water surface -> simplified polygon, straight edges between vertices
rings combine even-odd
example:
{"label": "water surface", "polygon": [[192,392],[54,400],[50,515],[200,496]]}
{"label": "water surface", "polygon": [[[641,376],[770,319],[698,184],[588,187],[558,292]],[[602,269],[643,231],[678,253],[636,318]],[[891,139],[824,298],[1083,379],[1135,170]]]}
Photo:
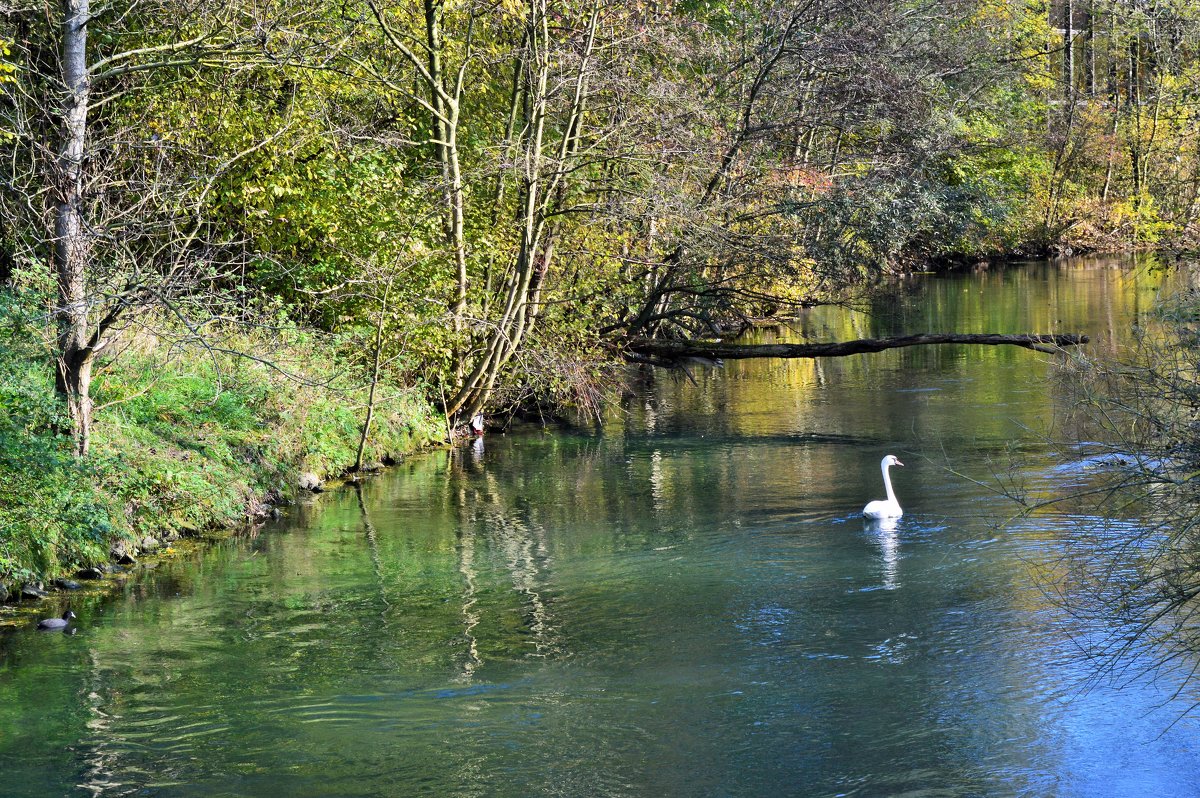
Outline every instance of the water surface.
{"label": "water surface", "polygon": [[[492,435],[473,447],[416,458],[362,489],[330,492],[277,526],[137,577],[116,600],[81,607],[78,635],[18,633],[6,642],[0,664],[0,791],[6,796],[885,796],[1194,796],[1200,793],[1198,723],[1182,713],[1198,696],[1127,673],[1120,683],[1102,678],[1080,653],[1091,633],[1046,594],[1079,518],[1049,514],[1003,526],[1016,509],[1003,487],[1053,490],[1059,472],[1047,451],[1060,394],[1051,357],[1013,347],[925,347],[823,361],[751,361],[641,382],[603,432]],[[861,312],[819,308],[776,337],[818,340],[926,331],[1091,333],[1095,352],[1118,352],[1166,277],[1122,262],[1091,260],[922,279]],[[877,462],[889,452],[907,462],[893,474],[906,515],[894,529],[867,525],[857,514],[868,499],[883,497]]]}

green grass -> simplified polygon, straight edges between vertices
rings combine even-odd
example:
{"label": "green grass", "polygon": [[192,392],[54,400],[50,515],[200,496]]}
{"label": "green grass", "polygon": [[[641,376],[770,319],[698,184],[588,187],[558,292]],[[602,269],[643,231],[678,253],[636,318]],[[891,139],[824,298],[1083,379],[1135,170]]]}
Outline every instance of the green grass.
{"label": "green grass", "polygon": [[[29,298],[0,295],[0,424],[0,580],[46,578],[106,559],[116,540],[164,539],[241,524],[258,501],[291,498],[300,472],[334,475],[353,465],[366,397],[365,382],[334,340],[296,330],[268,334],[229,331],[219,336],[220,349],[257,355],[268,363],[194,346],[171,345],[147,334],[126,341],[120,356],[100,364],[92,390],[97,409],[90,456],[82,462],[73,457],[65,428],[65,410],[54,391],[53,362],[46,330]],[[442,437],[442,422],[414,389],[382,384],[366,462],[397,458]]]}

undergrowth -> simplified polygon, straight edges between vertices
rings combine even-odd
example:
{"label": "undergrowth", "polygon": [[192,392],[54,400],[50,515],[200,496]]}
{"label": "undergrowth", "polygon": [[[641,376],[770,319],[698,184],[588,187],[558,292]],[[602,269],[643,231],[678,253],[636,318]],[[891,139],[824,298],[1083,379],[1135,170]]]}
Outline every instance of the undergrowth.
{"label": "undergrowth", "polygon": [[[336,474],[354,464],[367,388],[344,342],[295,329],[209,333],[202,346],[143,331],[124,335],[119,354],[100,362],[93,388],[96,409],[91,454],[82,462],[72,456],[64,409],[54,390],[54,368],[45,316],[34,297],[0,293],[0,446],[0,580],[46,578],[107,559],[113,543],[153,537],[160,541],[241,523],[266,500],[288,499],[295,491],[299,473]],[[365,457],[367,463],[397,457],[442,437],[442,422],[414,389],[384,383]]]}

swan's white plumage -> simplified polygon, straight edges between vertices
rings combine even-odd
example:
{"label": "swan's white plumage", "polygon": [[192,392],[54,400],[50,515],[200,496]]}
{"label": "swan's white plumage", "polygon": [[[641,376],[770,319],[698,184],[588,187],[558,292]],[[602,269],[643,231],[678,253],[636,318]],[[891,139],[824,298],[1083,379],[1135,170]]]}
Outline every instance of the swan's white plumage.
{"label": "swan's white plumage", "polygon": [[881,462],[881,469],[887,497],[885,500],[877,500],[869,502],[863,509],[863,515],[868,518],[897,518],[903,515],[903,511],[896,497],[890,480],[889,467],[893,465],[904,466],[894,455],[886,455]]}

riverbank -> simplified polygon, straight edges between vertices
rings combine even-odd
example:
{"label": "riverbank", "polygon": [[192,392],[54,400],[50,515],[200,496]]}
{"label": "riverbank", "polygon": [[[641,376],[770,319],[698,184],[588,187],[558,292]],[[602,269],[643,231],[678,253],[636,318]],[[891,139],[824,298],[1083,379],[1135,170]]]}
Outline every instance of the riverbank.
{"label": "riverbank", "polygon": [[[99,574],[115,561],[131,561],[146,553],[167,551],[178,540],[243,526],[269,515],[275,506],[292,501],[307,481],[339,475],[355,463],[367,396],[366,381],[347,342],[286,326],[269,329],[208,331],[202,342],[167,325],[127,332],[117,351],[97,368],[94,395],[96,412],[92,452],[84,462],[73,458],[62,405],[54,391],[54,363],[44,314],[25,297],[0,296],[0,332],[6,340],[0,358],[0,601],[37,600],[39,584],[49,591],[57,578]],[[363,462],[383,465],[443,438],[445,424],[414,389],[385,380],[377,389],[379,399]]]}

